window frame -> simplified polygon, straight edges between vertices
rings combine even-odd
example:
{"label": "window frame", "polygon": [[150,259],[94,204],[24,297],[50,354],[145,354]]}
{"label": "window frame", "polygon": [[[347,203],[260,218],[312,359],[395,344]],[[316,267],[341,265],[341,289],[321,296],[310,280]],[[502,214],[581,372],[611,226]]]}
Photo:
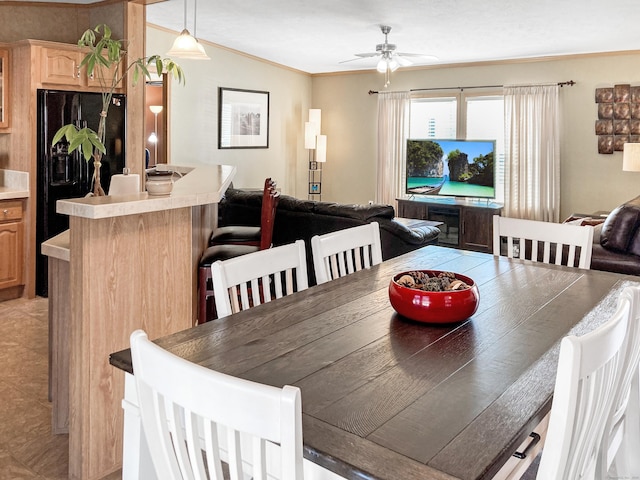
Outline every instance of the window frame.
{"label": "window frame", "polygon": [[[459,88],[416,91],[411,92],[410,99],[411,109],[413,105],[414,100],[424,99],[455,98],[456,102],[456,139],[462,140],[467,139],[467,101],[474,98],[485,97],[489,99],[494,98],[504,98],[504,93],[502,88],[496,87],[482,87],[478,88]],[[501,169],[498,163],[496,165],[496,197],[495,201],[504,201],[504,164]],[[411,125],[412,115],[410,109],[409,120],[409,125],[408,134],[411,130]],[[467,140],[479,140],[476,137]]]}

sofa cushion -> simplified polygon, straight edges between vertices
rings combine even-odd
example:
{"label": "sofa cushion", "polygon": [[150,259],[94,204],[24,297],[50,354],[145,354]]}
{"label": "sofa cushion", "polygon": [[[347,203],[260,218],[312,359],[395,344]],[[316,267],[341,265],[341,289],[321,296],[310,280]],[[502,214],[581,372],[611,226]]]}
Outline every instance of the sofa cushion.
{"label": "sofa cushion", "polygon": [[325,215],[344,217],[355,219],[364,222],[371,222],[378,218],[383,218],[390,219],[394,218],[394,208],[389,205],[369,205],[343,204],[324,202],[316,202],[314,213]]}
{"label": "sofa cushion", "polygon": [[638,256],[632,254],[616,252],[605,248],[601,244],[594,243],[592,252],[591,269],[633,275],[640,275],[640,262]]}
{"label": "sofa cushion", "polygon": [[640,202],[634,202],[639,199],[635,199],[616,208],[607,218],[602,227],[600,238],[600,244],[607,249],[618,252],[627,253],[631,244],[634,243],[634,248],[640,255],[640,243],[639,239],[635,238],[640,222]]}

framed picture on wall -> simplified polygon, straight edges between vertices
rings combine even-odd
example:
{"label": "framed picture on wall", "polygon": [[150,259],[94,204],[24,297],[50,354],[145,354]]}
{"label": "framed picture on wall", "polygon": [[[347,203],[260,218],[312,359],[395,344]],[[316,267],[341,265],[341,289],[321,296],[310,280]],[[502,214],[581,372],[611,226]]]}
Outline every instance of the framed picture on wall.
{"label": "framed picture on wall", "polygon": [[269,92],[219,87],[218,118],[218,149],[246,148],[268,148],[269,130]]}

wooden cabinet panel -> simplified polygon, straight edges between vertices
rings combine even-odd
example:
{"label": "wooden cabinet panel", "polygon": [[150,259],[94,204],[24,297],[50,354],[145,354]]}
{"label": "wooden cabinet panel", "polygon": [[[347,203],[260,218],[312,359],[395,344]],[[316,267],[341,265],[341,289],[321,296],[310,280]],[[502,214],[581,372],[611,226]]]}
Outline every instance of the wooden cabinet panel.
{"label": "wooden cabinet panel", "polygon": [[428,209],[427,205],[423,202],[419,202],[404,200],[398,200],[398,215],[396,216],[407,218],[426,220],[428,219]]}
{"label": "wooden cabinet panel", "polygon": [[492,253],[493,249],[493,215],[500,215],[501,208],[481,207],[469,207],[463,209],[461,244],[461,248],[469,250],[480,251],[488,253]]}
{"label": "wooden cabinet panel", "polygon": [[81,58],[79,51],[68,50],[55,48],[42,48],[41,52],[41,83],[47,83],[74,86],[81,86],[80,66]]}
{"label": "wooden cabinet panel", "polygon": [[4,48],[0,48],[0,129],[6,129],[10,127],[9,102],[9,50]]}
{"label": "wooden cabinet panel", "polygon": [[[95,87],[103,91],[104,87],[97,70],[103,67],[97,66],[91,76],[87,76],[85,67],[80,68],[84,55],[83,51],[74,46],[69,45],[69,48],[51,47],[41,47],[41,76],[40,80],[42,84],[51,84],[75,87]],[[116,67],[114,65],[103,77],[106,79],[105,86],[110,87],[112,77]],[[117,87],[116,91],[120,93],[122,86],[122,82],[120,82]],[[119,69],[122,71],[122,64]]]}
{"label": "wooden cabinet panel", "polygon": [[[94,73],[86,78],[87,85],[91,87],[96,87],[103,88],[103,82],[101,82],[100,74],[98,73],[98,69],[103,69],[104,67],[97,66],[94,70]],[[104,84],[105,83],[107,87],[111,86],[113,75],[117,67],[114,65],[102,76],[105,80]],[[122,81],[120,81],[117,86],[118,89],[122,88]],[[123,65],[120,65],[120,72],[124,71],[123,70]]]}
{"label": "wooden cabinet panel", "polygon": [[24,260],[23,256],[24,246],[23,231],[24,227],[22,219],[22,207],[21,202],[9,201],[11,202],[0,202],[0,289],[23,285],[23,270]]}

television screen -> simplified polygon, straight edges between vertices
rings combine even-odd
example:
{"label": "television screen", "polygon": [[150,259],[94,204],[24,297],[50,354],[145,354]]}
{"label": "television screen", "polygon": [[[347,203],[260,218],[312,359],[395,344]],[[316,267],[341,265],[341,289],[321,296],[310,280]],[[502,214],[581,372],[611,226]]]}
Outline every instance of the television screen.
{"label": "television screen", "polygon": [[409,139],[407,143],[406,160],[406,194],[454,196],[485,198],[495,198],[495,170],[494,166],[495,146],[495,140],[458,140],[436,139]]}

